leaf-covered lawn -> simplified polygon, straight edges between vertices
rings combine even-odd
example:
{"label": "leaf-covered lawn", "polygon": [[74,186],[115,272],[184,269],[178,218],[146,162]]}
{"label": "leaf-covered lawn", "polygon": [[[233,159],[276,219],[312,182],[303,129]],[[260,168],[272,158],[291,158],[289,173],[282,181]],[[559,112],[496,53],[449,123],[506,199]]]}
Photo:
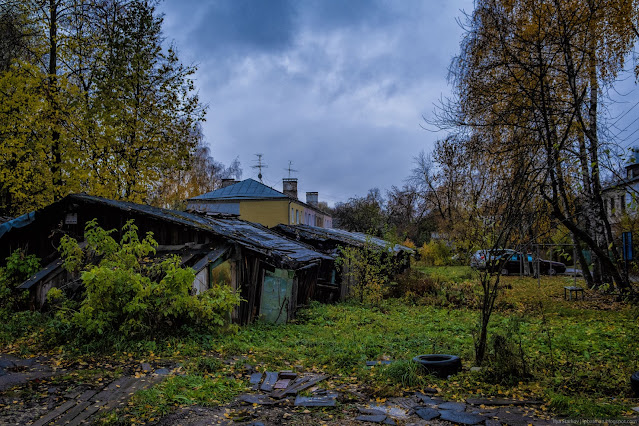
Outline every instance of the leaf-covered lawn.
{"label": "leaf-covered lawn", "polygon": [[[630,413],[629,407],[639,405],[633,398],[628,377],[639,368],[639,334],[637,330],[637,310],[630,305],[586,290],[586,301],[566,301],[563,297],[563,286],[574,284],[571,277],[542,277],[541,282],[531,278],[503,277],[504,291],[497,304],[500,310],[493,315],[492,332],[510,336],[515,348],[522,352],[530,377],[517,380],[489,380],[487,370],[501,366],[489,363],[484,372],[474,373],[468,371],[473,359],[473,334],[479,312],[461,307],[442,307],[411,305],[404,300],[391,300],[381,308],[371,308],[352,304],[324,305],[316,304],[302,312],[296,323],[280,326],[257,324],[244,328],[236,335],[217,340],[217,349],[222,356],[245,355],[264,369],[288,368],[298,365],[345,377],[356,376],[359,382],[384,395],[394,393],[412,380],[397,380],[391,375],[365,368],[365,361],[378,359],[409,360],[416,355],[428,353],[449,353],[461,356],[466,370],[452,380],[421,380],[419,386],[435,386],[448,396],[457,399],[473,396],[503,396],[533,398],[547,401],[543,408],[577,416],[606,416]],[[472,277],[472,272],[465,268],[439,268],[439,276]],[[409,390],[418,390],[414,384]]]}
{"label": "leaf-covered lawn", "polygon": [[[639,334],[637,330],[637,307],[586,290],[586,301],[565,301],[562,286],[574,284],[569,277],[543,277],[540,282],[532,278],[504,277],[502,293],[492,320],[491,334],[505,336],[517,360],[525,365],[527,377],[505,377],[501,375],[509,360],[494,358],[479,372],[473,372],[473,336],[479,313],[462,305],[474,297],[454,298],[458,303],[429,304],[433,298],[390,299],[377,308],[348,303],[329,305],[315,303],[301,311],[295,321],[286,325],[254,324],[239,329],[236,334],[214,335],[194,334],[134,342],[121,341],[120,346],[101,354],[101,346],[78,348],[71,345],[56,348],[50,355],[69,365],[94,357],[113,362],[160,362],[183,366],[184,377],[171,379],[164,384],[137,396],[127,411],[130,416],[147,420],[182,405],[221,403],[246,388],[244,364],[250,364],[259,371],[289,369],[327,373],[333,377],[322,386],[356,388],[374,398],[383,398],[434,386],[446,397],[454,400],[494,396],[543,400],[537,410],[582,417],[608,417],[628,414],[639,402],[631,393],[628,376],[639,369]],[[446,381],[423,375],[410,361],[414,356],[428,353],[458,354],[463,360],[464,371]],[[474,291],[473,272],[467,268],[442,268],[426,270],[428,274],[439,274],[441,286],[451,281],[462,291]],[[39,350],[33,335],[7,345],[8,349],[25,352]],[[365,368],[365,360],[400,360],[388,367]],[[95,369],[104,362],[95,361]]]}

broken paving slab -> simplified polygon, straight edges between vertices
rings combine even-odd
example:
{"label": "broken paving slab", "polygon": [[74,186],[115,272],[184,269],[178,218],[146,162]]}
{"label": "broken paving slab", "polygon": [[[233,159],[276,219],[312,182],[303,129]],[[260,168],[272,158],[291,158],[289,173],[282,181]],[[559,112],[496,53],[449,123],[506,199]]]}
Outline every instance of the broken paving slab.
{"label": "broken paving slab", "polygon": [[307,397],[299,395],[296,397],[294,405],[296,406],[311,407],[333,407],[336,405],[337,393],[328,393],[325,395]]}
{"label": "broken paving slab", "polygon": [[246,394],[238,396],[238,400],[249,404],[268,405],[274,405],[278,403],[278,401],[271,398],[267,395],[255,394]]}
{"label": "broken paving slab", "polygon": [[529,400],[524,399],[520,400],[516,399],[498,398],[468,398],[465,403],[472,405],[500,406],[506,406],[511,405],[515,406],[534,405],[539,405],[543,404],[543,401],[537,400],[527,399]]}
{"label": "broken paving slab", "polygon": [[440,410],[440,419],[460,424],[471,425],[475,425],[480,423],[484,421],[485,417],[478,415],[459,411],[447,410]]}
{"label": "broken paving slab", "polygon": [[385,413],[384,412],[377,409],[368,408],[364,407],[358,407],[360,414],[369,415],[385,415]]}
{"label": "broken paving slab", "polygon": [[395,397],[387,400],[385,405],[391,406],[396,406],[410,412],[415,409],[420,407],[419,403],[415,402],[414,398],[399,397]]}
{"label": "broken paving slab", "polygon": [[437,405],[444,402],[441,398],[433,397],[425,395],[421,393],[415,393],[415,397],[423,404],[432,406]]}
{"label": "broken paving slab", "polygon": [[422,408],[415,410],[415,412],[421,419],[428,421],[432,420],[440,416],[440,412],[438,410],[431,408]]}
{"label": "broken paving slab", "polygon": [[249,379],[249,382],[252,386],[252,390],[256,390],[259,389],[259,385],[262,379],[263,374],[261,373],[252,373]]}
{"label": "broken paving slab", "polygon": [[384,413],[389,416],[400,419],[405,419],[409,417],[406,409],[395,406],[379,405],[370,405],[369,408],[380,411]]}
{"label": "broken paving slab", "polygon": [[6,359],[0,358],[0,368],[5,369],[7,369],[15,367],[15,365],[14,361],[10,359]]}
{"label": "broken paving slab", "polygon": [[273,386],[274,389],[285,389],[290,385],[291,379],[281,379],[277,381]]}
{"label": "broken paving slab", "polygon": [[438,405],[438,409],[442,410],[461,411],[465,411],[466,409],[466,404],[457,402],[444,402],[439,404]]}
{"label": "broken paving slab", "polygon": [[297,373],[294,372],[290,370],[279,371],[279,378],[282,379],[292,379],[290,380],[297,378]]}
{"label": "broken paving slab", "polygon": [[360,392],[354,389],[348,388],[344,389],[340,389],[343,390],[345,392],[350,394],[356,398],[360,400],[367,400],[368,398],[367,396]]}
{"label": "broken paving slab", "polygon": [[386,415],[382,414],[380,415],[361,415],[355,418],[356,421],[368,422],[377,423],[381,423],[385,421],[386,419]]}
{"label": "broken paving slab", "polygon": [[498,409],[490,416],[496,418],[501,422],[510,425],[518,425],[522,424],[529,425],[535,425],[548,424],[548,421],[542,419],[533,415],[526,410],[519,407],[503,407]]}
{"label": "broken paving slab", "polygon": [[36,359],[34,358],[28,358],[24,359],[18,359],[14,361],[15,367],[18,367],[26,369],[30,368],[36,363]]}

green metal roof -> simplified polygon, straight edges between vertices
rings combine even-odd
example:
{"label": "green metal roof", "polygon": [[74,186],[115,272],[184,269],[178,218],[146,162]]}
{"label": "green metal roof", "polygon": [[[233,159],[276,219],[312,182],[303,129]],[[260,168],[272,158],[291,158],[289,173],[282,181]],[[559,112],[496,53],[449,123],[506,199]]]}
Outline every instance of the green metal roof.
{"label": "green metal roof", "polygon": [[235,200],[258,199],[288,198],[286,195],[268,186],[249,178],[240,182],[191,198],[193,200]]}

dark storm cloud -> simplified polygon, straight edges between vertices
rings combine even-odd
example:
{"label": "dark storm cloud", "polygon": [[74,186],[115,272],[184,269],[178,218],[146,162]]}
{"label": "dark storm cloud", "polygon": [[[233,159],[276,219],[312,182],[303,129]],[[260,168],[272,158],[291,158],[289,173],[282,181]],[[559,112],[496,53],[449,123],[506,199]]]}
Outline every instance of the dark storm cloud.
{"label": "dark storm cloud", "polygon": [[198,26],[194,29],[191,37],[198,47],[211,50],[235,51],[239,49],[244,52],[249,51],[277,51],[288,48],[294,40],[296,21],[296,9],[293,1],[283,0],[255,1],[251,0],[235,0],[231,1],[217,1],[209,3],[199,20]]}
{"label": "dark storm cloud", "polygon": [[354,27],[362,25],[369,26],[389,26],[399,16],[382,1],[372,0],[351,0],[347,1],[339,0],[314,0],[308,2],[305,8],[307,18],[309,23],[317,29],[323,30],[344,27]]}
{"label": "dark storm cloud", "polygon": [[216,159],[228,163],[239,155],[246,177],[256,177],[251,168],[256,153],[263,153],[269,168],[264,171],[265,183],[279,189],[289,160],[293,160],[301,191],[319,191],[321,199],[334,202],[365,194],[370,188],[378,187],[383,190],[402,183],[410,171],[412,158],[422,149],[429,150],[438,136],[421,130],[422,115],[429,115],[433,105],[447,89],[446,69],[458,46],[461,31],[455,21],[461,7],[472,7],[472,0],[457,0],[453,3],[416,0],[297,0],[288,2],[220,0],[212,2],[189,0],[166,0],[162,7],[166,14],[165,36],[175,39],[184,61],[199,63],[196,83],[202,100],[210,105],[204,133]]}

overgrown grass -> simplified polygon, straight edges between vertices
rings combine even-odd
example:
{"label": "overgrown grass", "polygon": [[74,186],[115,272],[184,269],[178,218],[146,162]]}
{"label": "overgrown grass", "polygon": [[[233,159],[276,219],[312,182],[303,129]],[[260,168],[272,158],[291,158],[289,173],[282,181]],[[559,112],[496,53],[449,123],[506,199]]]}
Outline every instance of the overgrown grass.
{"label": "overgrown grass", "polygon": [[196,374],[189,374],[182,376],[170,376],[158,385],[146,390],[137,392],[130,400],[127,408],[111,412],[101,419],[99,423],[104,424],[120,424],[124,423],[139,424],[151,423],[174,410],[176,407],[193,405],[208,406],[216,406],[230,401],[236,396],[247,389],[247,383],[232,376],[219,373],[202,375]]}
{"label": "overgrown grass", "polygon": [[[473,357],[473,338],[478,312],[464,307],[446,308],[427,306],[409,306],[397,300],[388,301],[380,310],[352,304],[314,305],[303,313],[297,322],[283,326],[257,324],[243,328],[237,335],[218,340],[218,349],[223,356],[244,354],[263,369],[288,368],[295,364],[341,376],[354,376],[380,394],[390,395],[401,388],[415,390],[425,386],[437,387],[448,397],[459,399],[471,396],[503,396],[543,399],[548,402],[544,407],[566,415],[603,417],[628,413],[628,407],[637,405],[630,390],[629,375],[639,369],[639,335],[637,328],[636,310],[611,298],[586,291],[587,301],[567,301],[563,299],[563,285],[572,285],[572,279],[564,277],[542,277],[541,282],[530,278],[503,277],[504,288],[490,330],[492,335],[507,336],[527,373],[527,377],[504,377],[498,370],[504,367],[491,344],[491,362],[479,373],[469,372]],[[452,380],[424,379],[401,363],[386,367],[364,368],[365,361],[386,358],[405,361],[423,353],[451,353],[463,357],[465,371]],[[459,267],[444,267],[439,274],[463,278],[470,271]]]}
{"label": "overgrown grass", "polygon": [[[374,397],[396,396],[405,391],[418,391],[426,387],[436,387],[447,398],[461,400],[470,397],[498,396],[539,399],[546,402],[539,409],[574,417],[605,418],[629,414],[629,408],[639,404],[630,391],[629,376],[639,369],[639,333],[637,329],[637,308],[586,290],[586,301],[565,301],[562,286],[574,284],[569,277],[544,277],[539,281],[530,278],[502,277],[503,287],[490,328],[490,362],[479,372],[470,372],[474,352],[473,339],[479,312],[464,305],[468,299],[458,298],[456,304],[432,306],[392,299],[375,308],[352,303],[332,305],[313,304],[300,312],[297,320],[286,325],[254,324],[240,328],[236,334],[205,335],[196,333],[136,342],[122,342],[122,347],[108,353],[110,357],[160,358],[184,364],[187,376],[172,377],[163,384],[135,396],[127,417],[148,421],[179,406],[193,404],[213,405],[224,402],[242,390],[245,384],[239,375],[219,360],[236,359],[239,365],[250,364],[262,372],[300,367],[305,371],[321,371],[334,377],[323,385],[337,387],[343,384],[358,384]],[[425,375],[410,361],[414,356],[427,353],[448,353],[458,355],[463,359],[464,371],[450,379],[439,379]],[[461,284],[458,291],[474,291],[473,271],[465,267],[420,268],[426,274],[444,284],[450,282]],[[387,359],[398,361],[389,365],[366,368],[365,361]],[[24,340],[21,347],[38,349],[33,338]],[[516,365],[512,372],[504,373],[511,365]],[[65,347],[62,352],[76,354]]]}
{"label": "overgrown grass", "polygon": [[475,272],[470,266],[424,266],[420,264],[414,265],[415,269],[419,270],[429,277],[436,281],[446,283],[459,283],[471,280],[475,277]]}

